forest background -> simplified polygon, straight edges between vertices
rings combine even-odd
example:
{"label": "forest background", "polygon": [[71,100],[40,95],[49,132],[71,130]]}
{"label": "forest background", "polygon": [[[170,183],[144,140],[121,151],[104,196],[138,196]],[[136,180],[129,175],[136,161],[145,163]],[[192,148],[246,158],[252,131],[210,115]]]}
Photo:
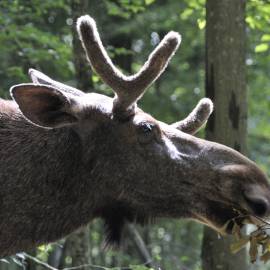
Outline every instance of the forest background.
{"label": "forest background", "polygon": [[[200,98],[205,95],[205,36],[206,18],[205,0],[57,0],[51,1],[27,0],[0,0],[0,97],[9,98],[9,89],[12,85],[30,81],[27,74],[30,67],[38,69],[56,80],[78,87],[85,91],[94,91],[112,96],[112,92],[87,65],[75,32],[74,26],[77,17],[84,14],[89,14],[95,18],[100,32],[110,56],[118,66],[127,73],[133,73],[138,70],[149,54],[167,32],[171,30],[180,32],[182,36],[182,43],[179,50],[164,74],[147,92],[139,106],[160,120],[170,123],[183,118],[190,112]],[[125,232],[125,240],[120,250],[102,250],[103,227],[101,221],[95,220],[87,228],[56,243],[40,247],[28,253],[32,258],[19,255],[3,259],[0,264],[0,270],[35,269],[43,269],[42,263],[32,260],[34,258],[47,263],[57,269],[88,264],[88,269],[124,269],[143,269],[149,266],[165,269],[191,269],[198,270],[202,268],[201,257],[201,244],[203,236],[202,226],[191,221],[160,220],[155,224],[141,228],[128,227]],[[246,63],[248,106],[248,131],[247,140],[248,156],[257,162],[262,169],[270,176],[270,83],[269,75],[270,69],[270,2],[266,0],[247,0],[245,10],[246,32]],[[258,264],[248,265],[248,269],[270,269],[270,266]],[[151,257],[151,263],[145,260]],[[204,136],[202,131],[199,136]]]}

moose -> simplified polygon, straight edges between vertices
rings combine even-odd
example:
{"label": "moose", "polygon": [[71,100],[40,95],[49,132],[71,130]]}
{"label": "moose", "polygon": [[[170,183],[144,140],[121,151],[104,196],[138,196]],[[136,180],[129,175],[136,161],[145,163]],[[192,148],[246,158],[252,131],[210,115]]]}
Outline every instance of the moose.
{"label": "moose", "polygon": [[0,182],[2,186],[0,193],[0,256],[5,256],[62,238],[96,218],[103,218],[106,227],[108,243],[116,243],[120,241],[122,229],[126,222],[144,224],[155,218],[189,218],[205,224],[220,232],[231,233],[233,227],[227,222],[241,213],[265,217],[270,213],[270,187],[265,174],[250,160],[229,147],[195,137],[194,135],[207,120],[213,109],[212,102],[206,98],[202,99],[190,114],[184,120],[171,124],[160,122],[137,107],[137,102],[143,95],[145,91],[159,76],[164,70],[180,44],[180,34],[170,31],[151,54],[139,72],[131,76],[124,75],[112,62],[102,44],[94,19],[86,15],[79,18],[77,22],[77,30],[88,59],[93,69],[115,94],[114,98],[96,93],[86,93],[52,79],[39,71],[32,69],[28,71],[33,82],[13,86],[10,91],[13,101],[0,99]]}

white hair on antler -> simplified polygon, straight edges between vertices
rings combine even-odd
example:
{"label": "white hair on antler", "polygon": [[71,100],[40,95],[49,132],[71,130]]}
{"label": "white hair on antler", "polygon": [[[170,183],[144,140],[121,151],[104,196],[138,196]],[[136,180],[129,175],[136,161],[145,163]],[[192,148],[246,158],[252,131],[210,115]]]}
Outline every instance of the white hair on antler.
{"label": "white hair on antler", "polygon": [[203,125],[208,119],[212,112],[214,107],[212,102],[209,98],[204,98],[199,101],[197,105],[189,115],[184,119],[180,121],[173,124],[171,125],[174,127],[186,133],[193,134],[197,132]]}

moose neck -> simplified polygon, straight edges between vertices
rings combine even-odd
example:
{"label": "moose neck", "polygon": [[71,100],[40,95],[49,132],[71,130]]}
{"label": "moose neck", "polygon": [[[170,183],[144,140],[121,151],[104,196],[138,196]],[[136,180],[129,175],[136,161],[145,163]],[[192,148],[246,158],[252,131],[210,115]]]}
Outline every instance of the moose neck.
{"label": "moose neck", "polygon": [[[21,242],[19,249],[24,250],[30,247],[35,243],[42,243],[56,240],[73,231],[80,226],[89,222],[93,217],[93,209],[97,201],[94,190],[91,186],[91,179],[86,179],[81,167],[81,145],[75,132],[69,128],[62,128],[55,130],[48,130],[37,127],[27,122],[17,110],[13,110],[7,114],[0,111],[0,154],[1,158],[0,183],[5,187],[0,193],[0,231],[5,232],[0,234],[0,241],[2,245],[0,249],[0,255],[11,254],[16,251],[11,249],[12,235],[18,234],[17,240]],[[7,228],[5,220],[10,220]]]}
{"label": "moose neck", "polygon": [[[51,196],[46,193],[53,193],[51,199],[43,204],[48,203],[52,205],[60,201],[59,208],[64,207],[74,202],[81,202],[85,204],[85,211],[94,211],[95,207],[99,200],[102,200],[102,193],[100,189],[100,179],[98,171],[100,170],[98,151],[96,149],[98,142],[93,139],[88,147],[88,151],[83,151],[83,141],[72,128],[67,127],[54,129],[47,129],[41,128],[30,123],[23,117],[16,107],[11,107],[15,105],[8,100],[8,106],[13,109],[7,110],[8,114],[1,111],[4,106],[0,106],[0,152],[1,160],[0,181],[4,186],[11,178],[19,193],[21,188],[34,190],[34,192],[42,192],[42,198],[47,199]],[[8,193],[7,186],[4,192]]]}
{"label": "moose neck", "polygon": [[[0,121],[1,127],[0,131],[2,139],[0,143],[2,151],[1,152],[1,168],[0,177],[1,181],[4,181],[5,175],[5,169],[8,173],[8,178],[14,178],[23,181],[22,179],[29,180],[34,178],[36,182],[47,181],[47,179],[53,179],[56,186],[66,181],[68,184],[68,180],[74,177],[75,170],[77,161],[74,155],[79,154],[80,146],[76,139],[76,135],[70,128],[56,129],[46,129],[40,128],[29,123],[18,113],[10,115],[6,117],[0,113]],[[13,163],[10,162],[11,156]]]}

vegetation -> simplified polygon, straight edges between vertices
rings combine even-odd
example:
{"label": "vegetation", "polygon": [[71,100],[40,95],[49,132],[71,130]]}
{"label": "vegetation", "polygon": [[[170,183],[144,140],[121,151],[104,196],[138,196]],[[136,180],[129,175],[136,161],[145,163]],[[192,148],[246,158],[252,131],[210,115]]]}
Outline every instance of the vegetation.
{"label": "vegetation", "polygon": [[[27,74],[30,67],[38,69],[59,81],[72,85],[78,85],[73,47],[74,20],[79,12],[90,14],[97,20],[100,31],[112,58],[127,73],[132,73],[138,69],[149,53],[165,33],[172,29],[182,34],[182,43],[179,51],[170,64],[167,71],[147,92],[140,106],[157,118],[166,122],[176,121],[188,114],[199,99],[204,96],[205,66],[205,0],[71,0],[40,1],[36,0],[0,0],[0,96],[9,98],[9,89],[12,85],[30,81]],[[163,269],[201,269],[200,248],[202,237],[202,226],[190,221],[161,220],[148,227],[138,229],[153,260],[152,264],[146,262],[128,231],[125,232],[124,242],[120,250],[102,250],[103,227],[99,219],[89,225],[88,239],[89,243],[89,269],[109,269],[109,267],[142,270],[149,266],[159,266]],[[266,0],[247,0],[245,17],[246,21],[247,46],[246,61],[248,97],[248,155],[261,166],[270,177],[270,82],[269,78],[270,62],[270,3]],[[41,269],[45,266],[33,261],[33,257],[47,263],[58,269],[73,266],[75,261],[68,237],[58,243],[40,247],[30,252],[31,256],[21,255],[1,260],[0,268],[11,270],[25,268]],[[94,91],[111,95],[113,94],[100,80],[95,74],[91,74],[82,80]],[[249,269],[270,269],[269,263],[264,266],[256,264]]]}

